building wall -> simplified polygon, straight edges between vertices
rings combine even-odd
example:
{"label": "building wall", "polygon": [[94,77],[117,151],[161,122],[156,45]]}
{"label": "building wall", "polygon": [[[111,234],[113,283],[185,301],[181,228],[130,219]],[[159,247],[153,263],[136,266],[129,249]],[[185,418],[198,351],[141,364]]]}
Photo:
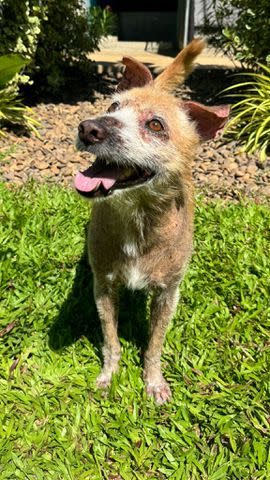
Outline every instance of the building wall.
{"label": "building wall", "polygon": [[212,11],[213,13],[213,7],[211,8],[212,1],[210,0],[194,0],[194,19],[195,27],[198,27],[203,25],[204,24],[204,20],[207,14],[207,12]]}

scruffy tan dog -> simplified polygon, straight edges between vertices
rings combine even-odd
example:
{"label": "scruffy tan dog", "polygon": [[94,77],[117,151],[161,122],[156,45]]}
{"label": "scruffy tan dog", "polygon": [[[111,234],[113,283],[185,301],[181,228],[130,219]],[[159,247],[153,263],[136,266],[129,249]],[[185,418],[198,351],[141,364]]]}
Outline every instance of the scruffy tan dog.
{"label": "scruffy tan dog", "polygon": [[120,357],[120,345],[117,334],[118,286],[122,283],[132,290],[146,288],[153,292],[151,310],[149,343],[145,353],[144,378],[148,395],[153,396],[159,405],[171,398],[170,389],[161,372],[161,354],[167,326],[175,310],[178,299],[179,284],[183,276],[192,251],[193,213],[193,190],[191,172],[191,164],[200,141],[214,137],[225,124],[229,111],[228,106],[208,107],[192,101],[181,101],[172,95],[173,91],[192,69],[192,62],[205,46],[201,39],[194,39],[154,81],[147,67],[130,57],[122,58],[126,68],[110,107],[105,114],[97,118],[80,122],[76,147],[96,154],[96,159],[92,166],[82,173],[77,174],[75,184],[77,191],[85,197],[94,198],[88,241],[89,259],[94,275],[94,294],[104,336],[104,366],[97,380],[98,387],[106,387],[110,384],[113,373],[117,371]]}

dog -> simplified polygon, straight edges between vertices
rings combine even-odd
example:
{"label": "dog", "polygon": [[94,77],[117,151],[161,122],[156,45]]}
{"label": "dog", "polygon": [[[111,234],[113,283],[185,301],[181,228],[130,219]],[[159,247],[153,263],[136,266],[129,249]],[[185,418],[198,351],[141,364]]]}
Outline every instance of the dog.
{"label": "dog", "polygon": [[161,355],[167,327],[177,305],[179,293],[179,285],[183,277],[192,252],[193,218],[194,203],[191,166],[200,142],[215,137],[225,124],[229,114],[229,107],[224,105],[210,107],[191,101],[183,101],[173,96],[173,92],[192,70],[194,60],[204,47],[203,39],[194,39],[155,80],[147,67],[133,58],[124,56],[123,61],[126,68],[107,112],[99,117],[82,121],[78,126],[77,149],[96,154],[96,160],[87,170],[76,175],[75,186],[80,195],[94,200],[88,238],[89,261],[94,275],[94,295],[104,337],[104,362],[102,370],[97,379],[97,385],[102,388],[109,387],[113,374],[117,371],[120,357],[120,345],[117,333],[118,299],[118,287],[122,284],[131,289],[146,289],[152,292],[149,341],[144,357],[144,379],[148,396],[153,397],[159,405],[171,399],[171,391],[161,372]]}

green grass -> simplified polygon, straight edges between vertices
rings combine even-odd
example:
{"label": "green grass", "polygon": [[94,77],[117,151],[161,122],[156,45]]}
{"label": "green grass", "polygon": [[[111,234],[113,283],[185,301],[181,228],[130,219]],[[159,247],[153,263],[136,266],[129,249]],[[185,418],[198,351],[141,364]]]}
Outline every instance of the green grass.
{"label": "green grass", "polygon": [[[120,369],[109,392],[104,394],[95,388],[95,379],[100,369],[102,338],[91,291],[92,278],[84,255],[84,233],[90,206],[71,191],[57,187],[28,185],[22,189],[1,188],[1,221],[0,246],[1,252],[0,355],[0,479],[88,480],[175,479],[179,480],[270,479],[270,408],[270,271],[269,262],[270,240],[270,213],[267,206],[250,203],[231,204],[220,202],[205,204],[201,201],[197,207],[195,252],[186,278],[181,288],[181,300],[167,336],[163,358],[164,371],[174,393],[171,404],[159,407],[146,397],[142,380],[141,352],[144,341],[146,307],[142,295],[123,294],[121,307],[120,334],[123,351]],[[12,329],[8,332],[2,331],[8,324]]]}

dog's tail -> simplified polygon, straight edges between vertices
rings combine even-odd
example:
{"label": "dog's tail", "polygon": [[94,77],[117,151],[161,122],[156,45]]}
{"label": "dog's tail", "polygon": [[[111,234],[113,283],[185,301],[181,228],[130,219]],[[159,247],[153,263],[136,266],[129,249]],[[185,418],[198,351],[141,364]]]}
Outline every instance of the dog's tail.
{"label": "dog's tail", "polygon": [[199,38],[192,41],[178,54],[174,60],[155,80],[155,85],[160,88],[169,92],[172,92],[179,84],[183,83],[186,77],[190,74],[193,69],[193,62],[197,56],[201,53],[205,46],[206,45],[204,39]]}

